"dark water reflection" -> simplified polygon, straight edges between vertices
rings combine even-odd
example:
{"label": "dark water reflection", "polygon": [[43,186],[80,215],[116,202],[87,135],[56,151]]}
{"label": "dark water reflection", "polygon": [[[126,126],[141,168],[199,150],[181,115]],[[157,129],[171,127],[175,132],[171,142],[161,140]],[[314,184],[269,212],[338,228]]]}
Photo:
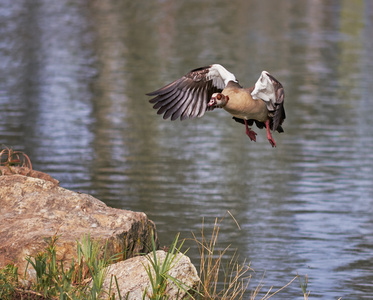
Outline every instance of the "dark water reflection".
{"label": "dark water reflection", "polygon": [[[256,271],[251,288],[265,275],[265,288],[283,286],[298,273],[308,275],[312,298],[333,299],[371,299],[373,292],[373,164],[372,103],[373,81],[373,6],[370,1],[357,0],[353,1],[179,1],[17,1],[3,0],[0,5],[0,142],[29,154],[36,169],[48,172],[60,180],[63,187],[92,194],[112,206],[144,212],[156,222],[162,244],[169,244],[178,231],[182,237],[191,237],[190,231],[198,234],[204,218],[205,230],[212,228],[216,216],[221,219],[229,209],[241,226],[241,231],[229,216],[224,219],[220,234],[223,246],[229,244],[238,249],[241,257],[249,260]],[[241,125],[235,123],[223,112],[213,112],[198,120],[172,123],[163,120],[153,111],[144,94],[182,75],[191,68],[219,62],[236,74],[242,84],[250,86],[264,69],[274,74],[285,85],[287,117],[284,134],[274,136],[279,148],[271,149],[263,132],[259,132],[258,143],[249,142]],[[275,299],[302,298],[299,286],[294,284]],[[189,253],[197,264],[195,245]]]}

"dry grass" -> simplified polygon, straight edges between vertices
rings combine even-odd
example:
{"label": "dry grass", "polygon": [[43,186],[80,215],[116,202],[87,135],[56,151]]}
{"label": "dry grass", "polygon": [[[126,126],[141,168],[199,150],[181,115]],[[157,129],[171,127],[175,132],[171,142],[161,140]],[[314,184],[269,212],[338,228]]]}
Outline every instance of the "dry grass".
{"label": "dry grass", "polygon": [[30,169],[31,170],[32,169],[32,165],[30,160],[28,156],[24,153],[20,151],[15,151],[11,148],[4,146],[3,145],[3,149],[0,152],[0,166],[5,166],[10,168],[12,166],[17,166],[26,167]]}
{"label": "dry grass", "polygon": [[[219,220],[216,217],[210,238],[207,237],[202,223],[201,235],[199,239],[193,233],[193,240],[197,243],[200,256],[200,269],[199,273],[200,279],[198,290],[200,294],[196,299],[202,299],[209,300],[218,299],[222,300],[247,299],[248,297],[249,284],[252,277],[253,270],[246,261],[240,262],[236,251],[234,251],[230,259],[226,259],[227,253],[230,249],[230,245],[220,251],[218,245],[218,237],[221,224],[226,216]],[[266,300],[287,288],[300,275],[297,275],[284,286],[276,291],[272,291],[272,287],[259,299]],[[264,286],[261,281],[255,288],[251,290],[250,297],[251,300],[257,299]],[[240,231],[240,226],[229,211],[227,212],[235,222]],[[309,292],[304,294],[305,300],[308,299]],[[305,287],[301,285],[302,289]]]}
{"label": "dry grass", "polygon": [[[217,243],[220,227],[222,220],[215,219],[215,222],[212,233],[210,238],[207,238],[205,234],[203,225],[202,223],[201,236],[199,239],[193,233],[193,237],[198,246],[200,257],[200,283],[198,289],[203,299],[242,299],[244,291],[245,292],[250,281],[251,276],[249,272],[252,268],[244,262],[239,265],[236,251],[229,261],[224,265],[223,258],[229,248],[229,246],[222,250],[217,250]],[[218,284],[222,276],[223,288],[219,289]]]}

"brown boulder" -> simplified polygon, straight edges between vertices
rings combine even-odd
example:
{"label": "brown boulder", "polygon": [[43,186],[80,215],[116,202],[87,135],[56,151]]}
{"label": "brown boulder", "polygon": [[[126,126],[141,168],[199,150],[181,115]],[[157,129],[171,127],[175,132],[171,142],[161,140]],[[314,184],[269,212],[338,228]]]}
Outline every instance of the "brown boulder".
{"label": "brown boulder", "polygon": [[[116,276],[120,293],[123,299],[136,300],[138,299],[149,299],[152,292],[151,282],[145,268],[146,267],[151,265],[149,259],[153,259],[153,253],[147,254],[149,255],[136,257],[108,266],[109,270],[103,285],[103,290],[107,292],[110,290],[118,296],[117,288],[114,280],[112,280],[111,290],[110,287],[111,275]],[[168,281],[164,296],[165,299],[183,299],[188,297],[187,290],[192,296],[197,287],[199,282],[199,278],[195,267],[187,256],[180,253],[175,257],[170,270],[166,273],[182,284],[183,289],[179,289],[173,281],[169,280]],[[162,250],[156,252],[157,256],[157,260],[161,265],[164,261],[167,253]],[[154,272],[151,266],[150,268],[154,277]],[[144,294],[144,290],[146,296],[143,298]]]}
{"label": "brown boulder", "polygon": [[48,180],[20,175],[9,176],[5,175],[0,177],[0,269],[9,263],[15,263],[19,268],[19,273],[23,274],[26,264],[25,256],[34,255],[45,249],[46,243],[43,238],[52,236],[57,232],[61,236],[57,243],[57,258],[69,261],[76,256],[76,239],[80,240],[81,236],[90,233],[92,239],[99,240],[104,244],[108,240],[108,257],[117,253],[125,251],[127,258],[143,253],[148,253],[151,248],[151,234],[154,233],[157,245],[158,242],[154,223],[143,213],[111,208],[99,200],[89,195],[70,191],[58,186],[58,181]]}

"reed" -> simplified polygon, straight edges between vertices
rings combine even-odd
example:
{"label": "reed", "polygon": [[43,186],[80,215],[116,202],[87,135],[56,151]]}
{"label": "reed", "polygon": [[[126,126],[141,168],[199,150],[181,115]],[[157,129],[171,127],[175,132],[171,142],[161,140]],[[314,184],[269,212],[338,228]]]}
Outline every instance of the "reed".
{"label": "reed", "polygon": [[305,277],[304,281],[302,281],[300,275],[299,277],[299,273],[297,276],[299,280],[300,286],[303,293],[304,299],[304,300],[308,300],[308,299],[310,292],[309,290],[307,293],[308,278],[306,274]]}
{"label": "reed", "polygon": [[[198,289],[199,293],[197,299],[211,300],[214,299],[224,300],[233,299],[248,299],[252,300],[257,299],[266,300],[281,292],[289,286],[299,275],[295,276],[285,285],[276,291],[273,291],[273,286],[266,292],[262,292],[263,286],[262,281],[255,287],[250,290],[249,286],[253,271],[254,271],[246,261],[239,262],[239,258],[236,250],[231,254],[230,258],[226,258],[228,250],[230,250],[230,245],[224,248],[218,247],[218,238],[221,225],[222,222],[229,213],[239,230],[240,226],[229,210],[226,215],[219,220],[216,217],[212,231],[209,237],[206,233],[202,222],[201,236],[198,238],[193,233],[193,240],[198,246],[200,258],[200,281]],[[301,285],[302,290],[308,286]],[[305,299],[308,300],[309,291]],[[260,293],[265,294],[260,297]]]}
{"label": "reed", "polygon": [[[202,223],[201,237],[197,238],[193,232],[193,239],[196,243],[198,247],[200,258],[200,269],[199,273],[200,279],[200,283],[198,289],[201,295],[200,299],[242,299],[245,292],[249,284],[251,276],[248,272],[251,270],[250,265],[245,262],[239,264],[237,252],[235,252],[230,259],[224,262],[224,257],[230,246],[227,247],[222,250],[217,249],[218,239],[222,218],[220,221],[216,218],[210,238],[206,236],[203,224]],[[219,289],[219,283],[222,283],[223,287]]]}

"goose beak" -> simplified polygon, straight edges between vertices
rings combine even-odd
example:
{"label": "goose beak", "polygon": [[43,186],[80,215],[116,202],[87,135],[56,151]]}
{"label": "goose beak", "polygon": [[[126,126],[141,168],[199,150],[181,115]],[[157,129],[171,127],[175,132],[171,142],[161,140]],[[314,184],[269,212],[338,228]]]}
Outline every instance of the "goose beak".
{"label": "goose beak", "polygon": [[229,97],[224,95],[220,93],[214,93],[211,98],[207,106],[211,108],[220,108],[224,107],[227,103],[229,99]]}
{"label": "goose beak", "polygon": [[212,108],[216,107],[217,103],[217,101],[216,97],[212,97],[207,105],[209,107],[214,107]]}

